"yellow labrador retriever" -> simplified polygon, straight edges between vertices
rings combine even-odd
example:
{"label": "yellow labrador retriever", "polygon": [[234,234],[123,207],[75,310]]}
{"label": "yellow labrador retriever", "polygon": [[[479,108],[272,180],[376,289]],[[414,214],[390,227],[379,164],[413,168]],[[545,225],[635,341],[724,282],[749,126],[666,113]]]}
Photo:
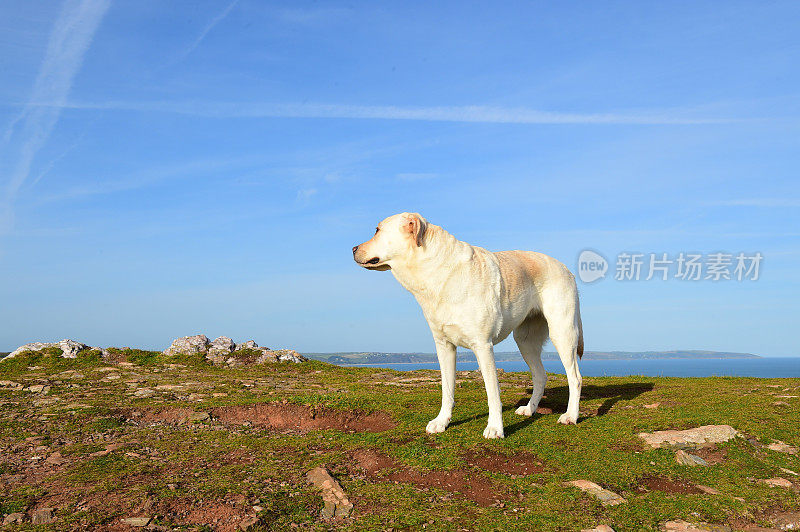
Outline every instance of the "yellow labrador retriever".
{"label": "yellow labrador retriever", "polygon": [[429,223],[417,213],[401,213],[382,220],[370,240],[353,248],[354,260],[362,267],[375,270],[390,270],[398,281],[414,295],[421,307],[434,337],[442,377],[442,405],[438,416],[429,422],[426,429],[429,434],[443,432],[450,422],[454,400],[456,357],[456,345],[470,349],[475,353],[484,380],[489,410],[488,423],[483,435],[487,438],[504,438],[501,400],[492,346],[505,339],[512,332],[523,358],[529,366],[533,377],[533,392],[528,404],[517,409],[516,414],[530,416],[536,411],[545,388],[546,374],[540,357],[543,344],[549,335],[565,367],[569,388],[569,399],[566,413],[560,416],[559,423],[573,424],[577,422],[582,381],[577,360],[583,353],[583,339],[577,288],[574,278],[564,264],[544,254],[526,251],[491,252],[458,240],[442,228]]}

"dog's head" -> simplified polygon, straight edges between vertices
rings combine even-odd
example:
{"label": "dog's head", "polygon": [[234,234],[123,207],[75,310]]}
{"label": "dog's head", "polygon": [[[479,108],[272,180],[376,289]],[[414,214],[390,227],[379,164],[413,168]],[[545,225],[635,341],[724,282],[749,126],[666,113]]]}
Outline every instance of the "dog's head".
{"label": "dog's head", "polygon": [[400,213],[385,219],[378,224],[375,234],[371,239],[353,248],[354,260],[364,268],[383,271],[390,269],[392,261],[401,260],[409,255],[416,248],[421,246],[427,225],[426,220],[420,215],[416,213]]}

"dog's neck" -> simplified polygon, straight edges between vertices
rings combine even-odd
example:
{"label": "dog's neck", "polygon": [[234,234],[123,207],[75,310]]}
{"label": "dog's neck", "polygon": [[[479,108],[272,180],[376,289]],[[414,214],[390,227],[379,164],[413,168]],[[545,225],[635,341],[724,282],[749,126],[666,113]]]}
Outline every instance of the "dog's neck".
{"label": "dog's neck", "polygon": [[463,261],[467,261],[472,257],[473,249],[469,244],[458,240],[440,226],[428,224],[420,246],[412,248],[412,251],[405,260],[393,262],[391,271],[400,284],[414,295],[418,300],[425,299],[430,295],[439,293],[454,270],[453,265]]}

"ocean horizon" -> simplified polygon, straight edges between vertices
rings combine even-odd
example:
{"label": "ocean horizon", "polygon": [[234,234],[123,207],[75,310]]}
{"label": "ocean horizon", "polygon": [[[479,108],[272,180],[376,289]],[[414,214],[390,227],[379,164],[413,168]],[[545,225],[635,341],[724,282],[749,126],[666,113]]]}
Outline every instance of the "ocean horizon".
{"label": "ocean horizon", "polygon": [[[581,374],[586,377],[619,376],[679,377],[712,377],[717,376],[771,378],[800,378],[800,357],[762,357],[743,359],[625,359],[587,359],[579,362]],[[438,363],[376,363],[372,364],[340,364],[344,367],[372,367],[406,371],[426,369],[439,370]],[[516,361],[497,361],[495,366],[507,372],[530,371],[523,360]],[[564,374],[564,368],[559,360],[542,360],[547,373]],[[479,369],[476,361],[458,361],[457,370],[473,371]]]}

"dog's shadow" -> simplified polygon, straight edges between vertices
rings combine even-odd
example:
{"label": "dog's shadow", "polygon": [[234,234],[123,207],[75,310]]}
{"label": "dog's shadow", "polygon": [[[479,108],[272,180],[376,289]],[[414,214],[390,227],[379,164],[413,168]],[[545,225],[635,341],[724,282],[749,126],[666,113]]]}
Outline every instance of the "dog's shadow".
{"label": "dog's shadow", "polygon": [[[653,382],[634,382],[633,383],[602,385],[583,385],[581,393],[581,400],[605,399],[595,415],[597,417],[607,414],[616,403],[621,400],[631,400],[644,393],[651,391],[655,387]],[[569,393],[568,386],[557,386],[545,390],[546,397],[540,402],[539,407],[549,408],[556,414],[560,415],[559,410],[566,410]],[[533,423],[545,415],[535,412],[532,416],[525,418],[504,428],[505,436],[509,436]],[[488,417],[488,412],[451,422],[450,427]],[[522,398],[514,404],[504,405],[502,410],[505,412],[527,404],[528,398]],[[579,424],[588,417],[583,416],[578,419]]]}

